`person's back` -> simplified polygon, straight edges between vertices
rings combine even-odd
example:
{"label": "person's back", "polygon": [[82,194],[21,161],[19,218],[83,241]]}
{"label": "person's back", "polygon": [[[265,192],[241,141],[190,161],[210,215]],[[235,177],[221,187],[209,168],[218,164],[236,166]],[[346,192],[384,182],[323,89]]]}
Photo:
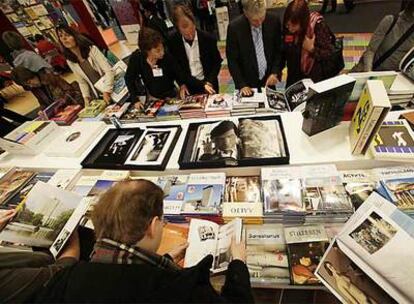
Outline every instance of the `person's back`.
{"label": "person's back", "polygon": [[163,225],[162,216],[163,192],[157,185],[145,180],[134,180],[117,183],[101,196],[92,213],[92,220],[97,238],[90,263],[80,263],[58,273],[36,297],[37,303],[89,303],[93,302],[104,303],[156,302],[160,303],[171,302],[208,302],[212,303],[223,302],[253,302],[248,269],[244,262],[246,258],[244,245],[232,243],[230,249],[233,259],[228,268],[226,275],[226,280],[220,296],[213,288],[210,282],[210,270],[213,260],[211,255],[204,258],[194,267],[183,269],[175,263],[183,259],[188,244],[182,244],[163,256],[156,254],[162,238]]}

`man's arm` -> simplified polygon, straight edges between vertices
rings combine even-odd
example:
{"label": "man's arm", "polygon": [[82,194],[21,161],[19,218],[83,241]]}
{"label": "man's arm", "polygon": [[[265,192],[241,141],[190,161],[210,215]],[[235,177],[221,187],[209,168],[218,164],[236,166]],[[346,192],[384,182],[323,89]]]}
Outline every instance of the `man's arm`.
{"label": "man's arm", "polygon": [[275,35],[276,35],[274,43],[275,50],[274,53],[272,60],[271,69],[271,74],[274,74],[279,75],[281,70],[280,69],[281,62],[282,58],[282,30],[280,21],[278,16],[272,16],[272,18],[275,18],[274,22],[273,22],[275,30]]}
{"label": "man's arm", "polygon": [[236,28],[230,24],[228,28],[226,46],[226,54],[228,62],[228,67],[234,81],[236,89],[240,89],[247,86],[247,84],[243,78],[243,77],[240,65],[241,56],[239,46],[237,41],[237,37]]}
{"label": "man's arm", "polygon": [[139,63],[140,58],[138,54],[134,53],[131,57],[129,62],[125,76],[125,82],[129,92],[131,101],[135,102],[139,94],[139,88],[137,83],[141,80],[140,61]]}
{"label": "man's arm", "polygon": [[206,38],[209,46],[209,49],[208,56],[212,58],[213,65],[210,70],[208,74],[209,75],[205,75],[206,80],[211,83],[213,83],[217,80],[219,72],[220,72],[222,60],[220,53],[217,46],[217,40],[214,38],[207,36]]}

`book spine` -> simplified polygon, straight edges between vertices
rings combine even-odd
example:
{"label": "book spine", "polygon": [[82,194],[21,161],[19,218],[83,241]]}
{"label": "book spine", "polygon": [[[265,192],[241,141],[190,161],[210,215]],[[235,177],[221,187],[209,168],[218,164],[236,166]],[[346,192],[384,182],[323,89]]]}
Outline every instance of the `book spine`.
{"label": "book spine", "polygon": [[372,111],[368,117],[364,127],[361,131],[358,137],[357,142],[354,148],[353,153],[354,154],[362,154],[367,151],[366,150],[370,143],[370,142],[373,138],[372,134],[376,127],[378,123],[380,117],[384,110],[384,108],[382,107],[374,107]]}

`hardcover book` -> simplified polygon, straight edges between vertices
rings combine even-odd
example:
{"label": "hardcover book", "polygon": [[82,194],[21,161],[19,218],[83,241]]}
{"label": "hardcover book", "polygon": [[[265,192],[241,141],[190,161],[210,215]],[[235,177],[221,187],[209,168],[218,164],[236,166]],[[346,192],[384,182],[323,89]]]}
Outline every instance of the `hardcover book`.
{"label": "hardcover book", "polygon": [[0,179],[0,204],[4,204],[8,199],[16,193],[24,186],[34,177],[35,173],[31,171],[22,170],[16,169],[12,169]]}
{"label": "hardcover book", "polygon": [[230,247],[233,237],[237,243],[241,241],[242,225],[241,219],[235,219],[226,225],[220,226],[213,222],[204,220],[192,219],[190,223],[188,238],[189,245],[186,251],[184,265],[185,268],[194,266],[206,256],[212,254],[214,259],[211,271],[215,273],[225,271],[227,268],[232,258],[231,255]]}
{"label": "hardcover book", "polygon": [[225,173],[207,173],[205,174],[190,174],[184,198],[184,203],[182,213],[185,214],[219,214],[222,208],[221,204],[225,185]]}
{"label": "hardcover book", "polygon": [[342,171],[342,179],[347,193],[355,209],[358,209],[363,203],[377,187],[377,183],[375,178],[369,171],[365,170],[352,170],[348,171]]}
{"label": "hardcover book", "polygon": [[374,138],[384,119],[388,113],[391,107],[384,85],[381,80],[368,80],[360,98],[350,124],[350,134],[351,150],[353,154],[365,154]]}
{"label": "hardcover book", "polygon": [[25,200],[18,206],[16,215],[5,227],[0,234],[0,239],[7,242],[39,247],[48,248],[55,258],[63,247],[85,212],[85,207],[82,203],[82,198],[74,193],[57,188],[39,181],[33,188]]}
{"label": "hardcover book", "polygon": [[347,75],[341,75],[310,85],[305,110],[303,113],[304,120],[303,121],[302,129],[307,135],[311,136],[333,127],[337,125],[341,120],[343,116],[345,104],[349,99],[351,93],[354,87],[355,79]]}
{"label": "hardcover book", "polygon": [[356,102],[359,100],[363,90],[365,88],[367,80],[378,80],[382,81],[387,92],[388,93],[390,89],[398,74],[397,72],[393,71],[370,71],[372,72],[349,73],[348,75],[352,77],[356,80],[354,88],[348,102]]}
{"label": "hardcover book", "polygon": [[164,199],[164,215],[179,215],[182,210],[189,177],[188,175],[174,175],[172,176],[160,176],[157,181],[157,184],[164,185],[163,187],[165,196]]}
{"label": "hardcover book", "polygon": [[[412,218],[402,212],[395,206],[377,194],[373,192],[371,195],[349,220],[338,234],[336,240],[321,261],[316,271],[316,275],[321,278],[323,283],[344,303],[349,303],[349,297],[357,295],[366,302],[391,303],[411,303],[414,298],[414,291],[412,287],[414,262],[410,253],[414,251],[414,223]],[[344,266],[351,265],[345,272]]]}
{"label": "hardcover book", "polygon": [[325,229],[323,225],[314,225],[308,226],[291,227],[285,227],[285,236],[287,245],[291,278],[291,284],[296,285],[311,285],[320,284],[319,280],[314,273],[324,253],[329,241]]}
{"label": "hardcover book", "polygon": [[283,227],[282,225],[247,225],[245,229],[246,255],[246,262],[250,275],[251,282],[259,282],[281,284],[290,284],[290,277],[287,253]]}
{"label": "hardcover book", "polygon": [[261,196],[260,176],[248,176],[246,177],[227,177],[226,182],[223,205],[223,217],[263,217],[263,204]]}

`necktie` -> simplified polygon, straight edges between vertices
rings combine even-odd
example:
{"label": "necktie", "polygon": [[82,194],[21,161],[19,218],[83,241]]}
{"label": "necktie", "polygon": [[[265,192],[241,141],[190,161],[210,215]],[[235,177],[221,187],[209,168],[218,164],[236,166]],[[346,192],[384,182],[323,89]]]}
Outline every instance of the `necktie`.
{"label": "necktie", "polygon": [[266,59],[264,51],[263,41],[261,28],[254,28],[253,32],[254,32],[254,39],[255,50],[258,66],[259,75],[259,79],[262,80],[265,75],[266,71],[267,65]]}

